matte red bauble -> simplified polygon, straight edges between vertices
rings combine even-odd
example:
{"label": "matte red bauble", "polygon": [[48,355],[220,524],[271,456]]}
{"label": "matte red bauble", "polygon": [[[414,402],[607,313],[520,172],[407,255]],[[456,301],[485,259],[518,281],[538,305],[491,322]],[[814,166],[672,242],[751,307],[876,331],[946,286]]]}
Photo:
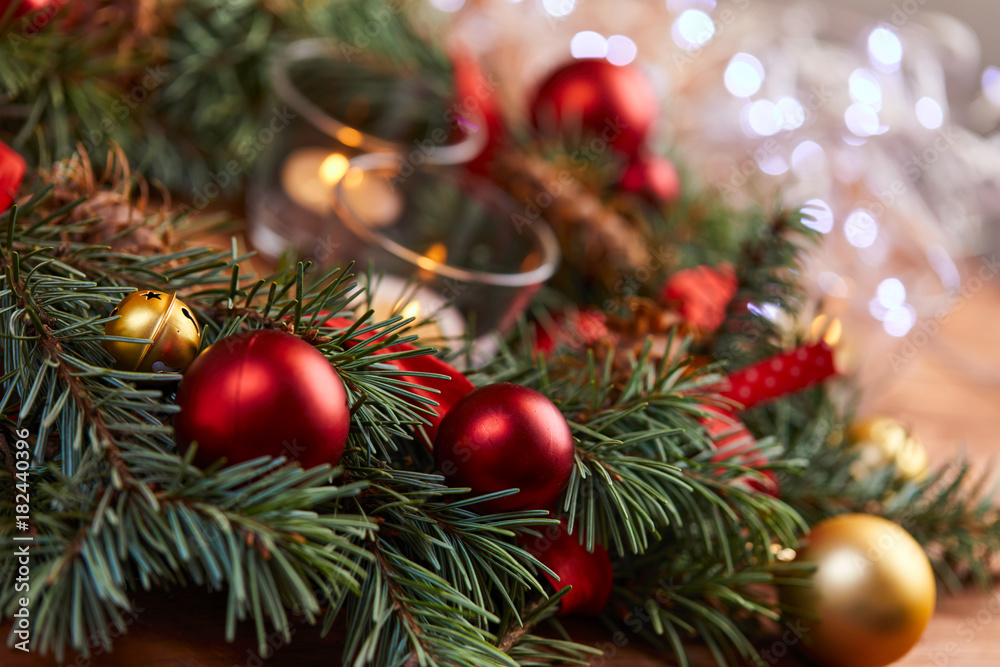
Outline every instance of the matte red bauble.
{"label": "matte red bauble", "polygon": [[187,371],[179,387],[176,402],[181,409],[174,422],[177,445],[184,452],[193,441],[198,443],[197,464],[207,465],[224,456],[230,464],[264,456],[283,456],[308,468],[327,463],[335,466],[343,455],[350,424],[350,412],[343,382],[329,361],[310,344],[294,336],[276,331],[263,330],[234,336],[217,341],[196,358]]}
{"label": "matte red bauble", "polygon": [[476,496],[518,487],[519,492],[513,495],[481,503],[480,508],[492,513],[528,509],[546,509],[554,504],[568,482],[574,463],[574,443],[568,424],[558,408],[541,393],[528,388],[508,383],[500,383],[479,388],[458,401],[442,420],[435,439],[434,452],[437,466],[452,487],[469,487]]}
{"label": "matte red bauble", "polygon": [[658,115],[658,104],[656,94],[649,80],[635,67],[614,65],[603,59],[585,59],[575,61],[559,69],[546,80],[537,91],[530,108],[533,125],[542,132],[556,132],[570,141],[584,141],[588,138],[599,137],[630,158],[637,156]]}
{"label": "matte red bauble", "polygon": [[542,537],[530,539],[526,545],[527,551],[558,575],[558,580],[543,571],[544,576],[557,591],[569,585],[573,588],[561,601],[559,615],[574,613],[599,614],[606,604],[612,590],[613,570],[609,556],[602,546],[596,544],[594,553],[589,552],[579,541],[579,534],[570,534],[563,519],[558,526],[550,526],[542,533]]}
{"label": "matte red bauble", "polygon": [[623,191],[644,195],[656,203],[669,203],[675,200],[680,193],[680,179],[674,164],[667,158],[660,156],[653,156],[649,158],[644,158],[630,164],[623,173],[620,185]]}

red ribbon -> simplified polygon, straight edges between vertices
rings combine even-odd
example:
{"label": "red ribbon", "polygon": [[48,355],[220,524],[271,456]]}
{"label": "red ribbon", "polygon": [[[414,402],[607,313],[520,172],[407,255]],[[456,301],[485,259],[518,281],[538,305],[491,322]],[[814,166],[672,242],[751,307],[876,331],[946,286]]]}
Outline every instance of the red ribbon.
{"label": "red ribbon", "polygon": [[832,346],[822,341],[769,358],[733,373],[728,379],[727,386],[718,391],[720,395],[741,405],[743,409],[749,409],[787,394],[798,392],[817,384],[837,374]]}
{"label": "red ribbon", "polygon": [[[742,466],[754,468],[768,464],[768,460],[756,447],[756,440],[741,421],[729,411],[713,406],[700,406],[708,415],[699,419],[700,423],[704,426],[707,434],[720,451],[712,456],[711,461],[716,463],[730,461]],[[778,497],[778,487],[776,477],[772,470],[762,471],[764,480],[747,475],[736,480],[756,490]],[[716,474],[721,474],[721,468]]]}
{"label": "red ribbon", "polygon": [[[396,376],[399,380],[419,385],[424,388],[412,390],[414,394],[428,398],[438,403],[437,407],[416,401],[411,403],[433,410],[433,415],[423,415],[430,424],[417,426],[417,430],[428,450],[432,450],[435,437],[440,424],[445,415],[456,402],[475,389],[474,385],[457,369],[446,362],[432,355],[385,361],[400,370],[413,373],[431,373],[445,375],[448,379],[435,378],[407,375]],[[419,349],[416,345],[402,343],[384,348],[384,353],[388,354]],[[326,325],[335,328],[347,328],[355,323],[347,318],[335,317],[327,321]],[[353,338],[346,343],[348,349],[374,337],[375,331],[356,335],[357,341]]]}
{"label": "red ribbon", "polygon": [[[0,140],[0,213],[6,211],[10,206],[21,184],[26,171],[26,163],[23,157]],[[0,15],[4,11],[0,9]]]}

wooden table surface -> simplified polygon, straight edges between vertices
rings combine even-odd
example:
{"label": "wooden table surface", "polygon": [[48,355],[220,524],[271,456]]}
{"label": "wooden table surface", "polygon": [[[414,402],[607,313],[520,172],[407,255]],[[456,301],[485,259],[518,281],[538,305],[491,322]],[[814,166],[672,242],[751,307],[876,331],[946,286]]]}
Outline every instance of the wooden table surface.
{"label": "wooden table surface", "polygon": [[[996,345],[1000,319],[1000,281],[995,281],[963,301],[940,330],[908,364],[888,373],[875,391],[863,401],[862,412],[894,415],[908,422],[929,447],[933,461],[945,462],[964,449],[975,461],[986,462],[997,450],[992,439],[1000,430],[1000,348]],[[154,593],[137,596],[138,613],[128,635],[117,640],[113,653],[87,661],[70,657],[66,664],[99,667],[260,667],[338,665],[341,647],[335,639],[320,639],[315,628],[297,625],[291,646],[279,648],[272,657],[262,660],[255,652],[251,624],[241,623],[235,644],[223,643],[223,598],[182,591],[175,595]],[[917,648],[896,664],[900,667],[1000,667],[1000,588],[990,594],[972,591],[940,598],[935,616]],[[592,664],[622,667],[659,667],[675,664],[636,641],[628,641]],[[605,650],[613,645],[602,627],[581,619],[570,624],[574,635]],[[58,664],[54,661],[0,648],[0,667],[35,667]],[[694,648],[691,662],[697,666],[715,665],[711,658]],[[786,667],[797,667],[806,663],[787,655],[773,664]]]}

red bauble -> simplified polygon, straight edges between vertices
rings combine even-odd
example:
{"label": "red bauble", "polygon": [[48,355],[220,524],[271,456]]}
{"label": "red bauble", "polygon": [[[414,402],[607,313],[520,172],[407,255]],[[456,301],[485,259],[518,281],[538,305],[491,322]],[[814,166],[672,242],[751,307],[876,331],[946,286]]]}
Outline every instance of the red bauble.
{"label": "red bauble", "polygon": [[603,59],[585,59],[575,61],[559,69],[542,84],[531,103],[531,118],[534,125],[543,132],[556,131],[570,141],[586,141],[588,137],[599,137],[629,158],[635,158],[639,153],[658,115],[658,105],[656,93],[647,77],[635,67],[614,65]]}
{"label": "red bauble", "polygon": [[655,203],[669,203],[675,201],[680,193],[680,179],[674,164],[667,158],[660,156],[654,156],[647,158],[642,158],[630,164],[623,173],[620,186],[623,191],[637,193],[650,199]]}
{"label": "red bauble", "polygon": [[573,588],[561,601],[559,615],[574,613],[599,614],[606,604],[611,592],[613,579],[613,567],[606,551],[601,545],[595,545],[595,551],[591,554],[579,541],[579,535],[568,533],[566,521],[562,520],[558,526],[550,526],[543,532],[542,537],[530,539],[526,546],[528,552],[558,575],[558,580],[547,573],[542,574],[557,591],[569,585]]}
{"label": "red bauble", "polygon": [[541,393],[528,388],[508,383],[500,383],[479,388],[458,401],[442,420],[435,440],[434,453],[437,466],[452,487],[468,487],[477,495],[518,488],[519,492],[513,495],[481,503],[483,510],[494,513],[516,510],[549,508],[554,504],[567,484],[574,464],[575,446],[568,424],[558,408]]}
{"label": "red bauble", "polygon": [[[26,161],[21,155],[0,141],[0,213],[6,211],[13,202],[15,195],[21,184],[26,171]],[[0,14],[4,13],[2,7],[0,7]]]}
{"label": "red bauble", "polygon": [[215,343],[198,356],[187,370],[178,390],[176,403],[181,409],[175,420],[176,442],[183,452],[193,441],[198,443],[197,464],[207,465],[224,456],[230,464],[264,456],[283,456],[308,468],[327,463],[335,466],[343,455],[350,424],[350,412],[343,382],[329,361],[311,345],[297,337],[276,331],[263,330],[229,337]]}

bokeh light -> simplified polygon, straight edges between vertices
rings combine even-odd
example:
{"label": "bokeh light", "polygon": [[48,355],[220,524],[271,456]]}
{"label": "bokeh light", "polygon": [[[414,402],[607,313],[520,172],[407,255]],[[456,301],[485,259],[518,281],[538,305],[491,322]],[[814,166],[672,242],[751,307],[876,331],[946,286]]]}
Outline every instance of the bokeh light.
{"label": "bokeh light", "polygon": [[868,51],[871,62],[879,70],[885,72],[892,72],[898,70],[902,57],[902,44],[898,36],[892,31],[884,27],[878,27],[871,32],[868,39]]}
{"label": "bokeh light", "polygon": [[761,136],[772,136],[781,130],[783,121],[776,105],[769,100],[759,100],[749,105],[747,116],[747,121],[751,129],[757,134]]}
{"label": "bokeh light", "polygon": [[728,91],[736,97],[749,97],[759,91],[765,78],[765,70],[760,61],[752,55],[745,53],[737,53],[729,62],[724,75],[724,82]]}
{"label": "bokeh light", "polygon": [[688,50],[697,49],[712,39],[715,33],[715,24],[709,15],[703,11],[696,9],[689,9],[682,12],[671,26],[671,34],[675,43],[682,48]]}
{"label": "bokeh light", "polygon": [[828,233],[833,230],[834,222],[834,218],[832,210],[829,204],[821,199],[809,199],[803,206],[803,212],[809,215],[812,219],[803,218],[803,224],[808,227],[816,231],[823,233]]}
{"label": "bokeh light", "polygon": [[576,0],[541,0],[542,9],[551,16],[559,18],[567,16],[575,10],[576,6]]}
{"label": "bokeh light", "polygon": [[915,106],[915,110],[917,118],[921,125],[928,129],[936,129],[942,126],[944,115],[942,107],[936,100],[926,96],[918,100]]}
{"label": "bokeh light", "polygon": [[869,212],[862,209],[856,209],[850,214],[845,222],[844,229],[845,236],[850,244],[859,248],[867,248],[873,245],[878,235],[878,224],[874,217]]}
{"label": "bokeh light", "polygon": [[882,281],[877,287],[876,292],[878,300],[885,308],[889,309],[902,307],[906,301],[906,289],[902,282],[897,278],[889,278]]}
{"label": "bokeh light", "polygon": [[844,114],[845,123],[852,134],[861,137],[868,137],[879,133],[880,129],[879,117],[876,110],[867,104],[856,102],[848,107]]}
{"label": "bokeh light", "polygon": [[575,58],[602,58],[606,56],[608,52],[608,41],[604,36],[597,32],[593,31],[582,31],[574,35],[571,41],[570,46],[571,55]]}
{"label": "bokeh light", "polygon": [[849,78],[849,90],[852,101],[870,106],[877,111],[881,110],[882,104],[882,87],[876,74],[864,68],[858,68],[852,72]]}
{"label": "bokeh light", "polygon": [[781,121],[781,128],[785,130],[792,130],[797,129],[803,125],[805,121],[805,109],[797,99],[788,96],[780,98],[777,102],[776,105]]}
{"label": "bokeh light", "polygon": [[459,10],[466,4],[466,0],[430,0],[430,3],[439,10],[447,12],[454,12]]}
{"label": "bokeh light", "polygon": [[813,175],[822,172],[826,163],[825,156],[825,152],[819,144],[810,140],[799,143],[793,150],[791,157],[791,163],[792,167],[798,175],[803,176]]}
{"label": "bokeh light", "polygon": [[888,334],[895,337],[903,337],[910,331],[916,322],[916,313],[912,306],[906,305],[905,306],[889,309],[883,319],[883,327]]}
{"label": "bokeh light", "polygon": [[984,95],[995,105],[1000,106],[1000,69],[994,66],[988,66],[984,71],[981,79]]}
{"label": "bokeh light", "polygon": [[623,35],[611,35],[607,41],[607,58],[609,62],[616,65],[623,66],[628,64],[635,60],[637,53],[637,46],[631,39]]}
{"label": "bokeh light", "polygon": [[761,171],[772,176],[777,176],[785,173],[789,170],[789,166],[785,159],[779,156],[770,156],[761,161],[759,164]]}

